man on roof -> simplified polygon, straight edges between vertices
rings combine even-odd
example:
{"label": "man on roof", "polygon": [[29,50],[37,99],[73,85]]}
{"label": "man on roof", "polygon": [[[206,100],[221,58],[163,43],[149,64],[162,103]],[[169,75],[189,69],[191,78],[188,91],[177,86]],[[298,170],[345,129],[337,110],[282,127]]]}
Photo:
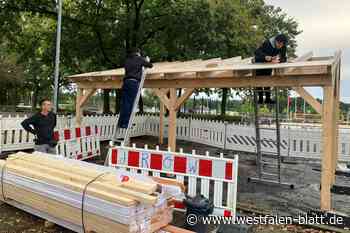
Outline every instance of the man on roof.
{"label": "man on roof", "polygon": [[[255,63],[272,63],[274,64],[287,62],[287,44],[288,40],[285,34],[279,34],[264,41],[260,47],[256,49],[255,54]],[[259,104],[264,104],[264,94],[265,96],[265,104],[272,104],[275,102],[271,98],[271,91],[269,87],[261,87],[256,89],[258,92],[258,100]],[[272,73],[272,69],[260,69],[256,71],[256,76],[270,76]]]}
{"label": "man on roof", "polygon": [[147,56],[146,58],[141,56],[141,50],[137,48],[132,48],[129,52],[125,62],[125,76],[123,80],[121,103],[120,116],[118,122],[118,128],[127,128],[133,108],[133,106],[139,87],[140,82],[142,78],[143,67],[152,68],[153,64],[151,63],[149,58]]}

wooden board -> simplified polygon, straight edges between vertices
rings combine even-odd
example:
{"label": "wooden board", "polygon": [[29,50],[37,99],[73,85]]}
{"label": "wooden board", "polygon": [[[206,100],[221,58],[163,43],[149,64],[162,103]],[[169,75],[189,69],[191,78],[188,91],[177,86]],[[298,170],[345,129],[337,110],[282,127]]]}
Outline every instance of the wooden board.
{"label": "wooden board", "polygon": [[[21,153],[11,157],[8,161],[0,160],[0,171],[6,169],[4,174],[13,173],[17,175],[54,184],[62,184],[67,188],[73,188],[72,190],[81,192],[83,186],[89,178],[83,177],[85,169],[87,177],[100,173],[84,168],[81,170],[76,166],[73,168],[66,164],[60,164],[58,159],[54,163],[50,162],[50,158],[36,155],[29,155]],[[76,225],[81,226],[82,222],[82,216],[81,209],[43,195],[26,188],[7,183],[3,183],[4,190],[6,201],[0,195],[0,201],[4,201],[9,204],[14,206],[18,203],[59,219]],[[130,221],[131,225],[127,225],[116,222],[104,217],[85,211],[84,214],[84,224],[87,232],[112,233],[110,232],[127,233],[138,232],[138,225],[134,224]],[[120,203],[125,202],[128,204],[136,204],[134,197],[128,196],[123,197],[119,192],[112,193],[113,190],[118,191],[119,187],[109,187],[101,181],[91,184],[91,188],[87,188],[87,195],[102,198],[107,201],[116,200]],[[150,232],[154,232],[169,224],[172,219],[172,206],[156,211],[151,219]],[[105,182],[109,181],[107,177],[103,177]],[[41,160],[36,163],[38,156]],[[80,172],[74,172],[75,169]],[[140,193],[141,196],[146,194]]]}
{"label": "wooden board", "polygon": [[[41,165],[33,164],[27,161],[21,161],[21,158],[12,158],[7,161],[6,164],[7,171],[12,172],[17,175],[31,178],[61,186],[77,192],[83,192],[87,183],[89,183],[92,179],[83,178],[79,175],[75,174],[75,171],[79,171],[80,167],[69,168],[68,164],[63,164],[68,167],[68,171],[54,169],[45,167]],[[136,201],[151,205],[156,203],[158,197],[135,191],[121,185],[119,187],[117,182],[107,182],[106,185],[101,184],[102,180],[98,182],[94,182],[89,185],[87,192],[91,195],[116,203],[126,205],[134,205]],[[59,164],[59,160],[52,159],[51,164]],[[27,155],[22,158],[28,158],[32,157],[34,161],[38,160],[34,157]],[[31,166],[36,168],[35,170],[31,168]],[[50,160],[47,156],[46,160]],[[44,159],[43,157],[38,159]]]}
{"label": "wooden board", "polygon": [[[71,206],[46,197],[40,195],[18,187],[11,185],[5,184],[4,186],[6,193],[6,197],[9,198],[8,204],[11,204],[11,199],[16,201],[27,206],[34,206],[35,209],[56,217],[56,218],[64,220],[77,225],[82,225],[82,218],[81,209],[75,208]],[[103,217],[88,212],[84,212],[84,224],[87,231],[92,231],[102,233],[109,233],[113,232],[124,233],[130,233],[137,232],[137,225],[125,225],[115,222]],[[164,222],[160,224],[155,224],[151,227],[154,231],[168,224],[165,219],[162,218],[160,219]],[[157,220],[160,215],[156,215]],[[133,231],[132,228],[136,228]]]}
{"label": "wooden board", "polygon": [[[52,169],[47,173],[52,175],[59,174],[64,174],[76,177],[82,181],[86,182],[90,181],[101,174],[101,172],[91,169],[89,169],[70,164],[66,162],[56,163],[52,162],[56,160],[54,160],[46,157],[41,154],[31,154],[29,157],[27,153],[20,152],[10,156],[8,160],[17,163],[21,163],[24,167],[26,163],[28,167],[29,166],[39,166],[43,169],[47,168]],[[121,182],[112,174],[107,174],[109,175],[105,175],[95,182],[105,186],[120,186],[128,188],[128,189],[148,194],[152,194],[157,190],[157,185],[149,183],[141,182],[129,177],[127,181]]]}

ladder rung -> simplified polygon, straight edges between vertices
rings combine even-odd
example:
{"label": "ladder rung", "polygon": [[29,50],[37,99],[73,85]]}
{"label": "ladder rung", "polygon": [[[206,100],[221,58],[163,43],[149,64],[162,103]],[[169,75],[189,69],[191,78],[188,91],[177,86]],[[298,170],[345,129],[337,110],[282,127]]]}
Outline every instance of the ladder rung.
{"label": "ladder rung", "polygon": [[267,155],[278,155],[278,153],[277,152],[265,151],[261,151],[262,154]]}
{"label": "ladder rung", "polygon": [[267,130],[274,131],[278,131],[276,130],[278,129],[274,128],[261,127],[258,129],[263,130]]}
{"label": "ladder rung", "polygon": [[277,177],[278,177],[278,174],[267,173],[265,172],[261,172],[261,175],[264,176]]}
{"label": "ladder rung", "polygon": [[276,163],[264,162],[260,162],[261,165],[267,165],[273,167],[278,167],[278,164]]}
{"label": "ladder rung", "polygon": [[262,151],[261,153],[262,157],[277,158],[281,157],[277,154],[279,153],[270,152],[266,152]]}
{"label": "ladder rung", "polygon": [[267,166],[269,167],[265,166],[266,167],[262,166],[261,169],[262,172],[273,173],[279,173],[280,171],[277,165],[275,168],[274,166]]}
{"label": "ladder rung", "polygon": [[278,155],[272,155],[274,154],[268,155],[265,154],[261,156],[261,159],[270,159],[276,161],[279,159]]}

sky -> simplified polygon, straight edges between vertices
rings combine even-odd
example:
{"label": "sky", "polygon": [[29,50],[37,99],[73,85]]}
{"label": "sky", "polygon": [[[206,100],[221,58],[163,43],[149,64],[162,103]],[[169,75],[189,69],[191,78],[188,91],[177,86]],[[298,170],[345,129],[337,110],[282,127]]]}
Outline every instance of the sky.
{"label": "sky", "polygon": [[[299,0],[264,0],[267,4],[280,7],[289,16],[294,18],[299,24],[299,29],[303,31],[297,38],[298,46],[297,51],[297,55],[301,55],[309,51],[313,51],[315,56],[332,56],[338,49],[342,50],[341,97],[341,101],[348,103],[350,103],[350,13],[350,0],[335,0],[331,1],[327,0],[309,0],[305,1]],[[312,95],[318,98],[322,98],[322,92],[321,88],[308,88]]]}

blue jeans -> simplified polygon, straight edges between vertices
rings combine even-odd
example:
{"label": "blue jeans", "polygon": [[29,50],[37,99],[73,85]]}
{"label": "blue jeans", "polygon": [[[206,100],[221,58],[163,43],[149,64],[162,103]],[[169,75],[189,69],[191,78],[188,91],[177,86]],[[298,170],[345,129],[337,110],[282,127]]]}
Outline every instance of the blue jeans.
{"label": "blue jeans", "polygon": [[130,119],[131,113],[133,109],[133,105],[138,91],[139,85],[139,81],[127,79],[123,82],[122,90],[121,105],[120,114],[118,122],[118,127],[121,128],[127,128]]}

